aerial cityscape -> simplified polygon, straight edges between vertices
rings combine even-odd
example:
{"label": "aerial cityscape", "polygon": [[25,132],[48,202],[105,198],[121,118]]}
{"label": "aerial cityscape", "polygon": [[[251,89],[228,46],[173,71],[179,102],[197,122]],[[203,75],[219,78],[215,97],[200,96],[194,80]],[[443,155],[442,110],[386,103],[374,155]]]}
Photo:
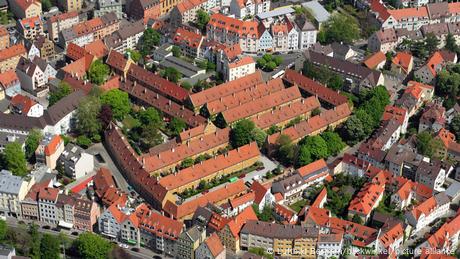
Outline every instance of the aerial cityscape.
{"label": "aerial cityscape", "polygon": [[56,259],[60,258],[113,259],[175,258],[182,259],[251,259],[300,258],[337,259],[342,258],[375,259],[390,258],[451,259],[460,258],[460,66],[460,2],[436,0],[32,0],[0,0],[0,259]]}

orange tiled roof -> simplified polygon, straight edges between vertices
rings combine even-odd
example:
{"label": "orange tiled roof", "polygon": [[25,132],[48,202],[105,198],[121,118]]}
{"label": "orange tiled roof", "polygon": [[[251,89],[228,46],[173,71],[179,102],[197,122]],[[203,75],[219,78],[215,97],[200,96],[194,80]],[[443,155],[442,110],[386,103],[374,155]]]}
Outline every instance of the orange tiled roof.
{"label": "orange tiled roof", "polygon": [[221,202],[230,198],[247,190],[247,188],[243,180],[239,180],[235,182],[225,185],[225,187],[220,188],[214,191],[212,191],[195,199],[190,200],[179,205],[178,205],[168,200],[163,208],[163,210],[173,217],[177,219],[181,219],[187,216],[192,214],[198,207],[202,207],[209,203],[213,203],[213,204]]}
{"label": "orange tiled roof", "polygon": [[406,52],[398,52],[394,58],[392,59],[392,63],[399,66],[403,69],[405,73],[408,73],[409,67],[413,59],[412,55]]}
{"label": "orange tiled roof", "polygon": [[373,69],[377,67],[381,63],[386,61],[386,57],[384,53],[380,51],[377,52],[373,54],[364,61],[364,63],[368,68]]}
{"label": "orange tiled roof", "polygon": [[327,164],[326,163],[324,159],[319,159],[309,164],[297,169],[298,172],[300,176],[304,177],[319,170],[323,169],[328,170]]}
{"label": "orange tiled roof", "polygon": [[316,207],[320,208],[320,206],[319,206],[321,202],[325,199],[327,199],[327,189],[324,187],[318,195],[315,200],[311,206],[312,207]]}
{"label": "orange tiled roof", "polygon": [[205,242],[209,250],[214,257],[216,257],[220,254],[225,250],[225,248],[222,243],[220,239],[216,233],[212,233],[205,241]]}
{"label": "orange tiled roof", "polygon": [[380,196],[383,195],[384,189],[384,184],[369,183],[364,186],[358,194],[351,202],[348,209],[349,211],[353,211],[361,214],[368,215],[372,212],[372,210]]}
{"label": "orange tiled roof", "polygon": [[258,219],[251,205],[250,207],[245,208],[242,212],[232,219],[233,220],[226,224],[229,227],[230,231],[235,239],[239,239],[239,234],[243,226],[247,221],[252,220],[258,220]]}
{"label": "orange tiled roof", "polygon": [[392,16],[397,20],[402,20],[410,18],[417,18],[419,19],[424,18],[428,18],[428,11],[426,7],[415,7],[413,8],[404,8],[400,9],[388,10],[388,13]]}
{"label": "orange tiled roof", "polygon": [[261,204],[260,203],[265,196],[268,190],[265,186],[261,184],[257,181],[253,181],[252,186],[251,184],[251,189],[254,193],[255,194],[255,198],[254,202],[257,204]]}
{"label": "orange tiled roof", "polygon": [[120,88],[121,80],[120,76],[116,75],[113,76],[103,84],[99,87],[104,91],[107,91],[115,89],[119,89]]}
{"label": "orange tiled roof", "polygon": [[434,234],[429,237],[427,241],[430,247],[436,249],[441,249],[447,247],[451,247],[452,245],[448,239],[456,235],[460,230],[459,225],[460,227],[460,215],[458,215],[451,221],[447,222],[440,227]]}
{"label": "orange tiled roof", "polygon": [[437,202],[434,196],[430,198],[419,204],[414,208],[412,209],[411,213],[417,221],[422,214],[427,215],[434,209],[437,207]]}
{"label": "orange tiled roof", "polygon": [[205,104],[218,99],[224,97],[251,87],[255,85],[263,83],[262,75],[260,71],[256,71],[258,72],[237,79],[208,89],[191,95],[190,99],[194,107],[200,107]]}
{"label": "orange tiled roof", "polygon": [[460,144],[456,142],[455,137],[455,135],[446,129],[444,128],[442,128],[438,133],[437,137],[441,140],[446,148],[450,151],[457,152],[455,153],[460,153]]}
{"label": "orange tiled roof", "polygon": [[11,100],[10,104],[15,107],[21,110],[22,114],[24,114],[26,115],[32,107],[36,104],[37,104],[35,101],[26,96],[20,94],[16,94]]}
{"label": "orange tiled roof", "polygon": [[433,86],[429,85],[414,81],[409,81],[407,84],[408,86],[405,91],[405,93],[409,93],[410,94],[416,99],[420,99],[421,96],[424,89],[427,89],[432,90],[433,88]]}
{"label": "orange tiled roof", "polygon": [[257,21],[243,21],[230,17],[224,15],[219,13],[211,15],[208,25],[209,26],[223,30],[231,33],[235,33],[241,36],[245,36],[253,38],[259,38],[258,25]]}
{"label": "orange tiled roof", "polygon": [[92,42],[85,45],[84,48],[86,51],[88,53],[94,56],[99,59],[102,58],[107,55],[109,51],[101,39],[97,39]]}
{"label": "orange tiled roof", "polygon": [[55,188],[45,187],[40,190],[38,194],[38,198],[43,200],[56,201],[57,197],[59,193],[59,189]]}
{"label": "orange tiled roof", "polygon": [[95,57],[89,54],[86,54],[85,56],[69,64],[62,68],[61,69],[67,73],[74,76],[78,78],[82,78],[86,73],[89,69]]}
{"label": "orange tiled roof", "polygon": [[55,153],[60,144],[64,143],[63,142],[63,140],[60,135],[54,135],[50,142],[45,147],[44,151],[46,156],[49,156]]}
{"label": "orange tiled roof", "polygon": [[254,59],[252,57],[248,56],[245,56],[241,58],[234,61],[228,64],[229,68],[230,69],[237,68],[243,66],[255,63]]}
{"label": "orange tiled roof", "polygon": [[69,12],[56,15],[53,16],[49,18],[49,21],[52,23],[59,21],[62,21],[68,19],[73,18],[78,16],[78,12],[76,11],[73,11]]}
{"label": "orange tiled roof", "polygon": [[378,230],[362,225],[349,221],[333,217],[331,217],[329,221],[332,234],[333,233],[346,233],[360,239],[366,240],[377,234]]}
{"label": "orange tiled roof", "polygon": [[275,92],[271,94],[252,101],[222,112],[222,114],[226,122],[230,124],[240,119],[246,118],[260,113],[266,111],[271,108],[275,108],[276,107],[296,100],[300,100],[301,96],[299,89],[296,87],[292,87]]}
{"label": "orange tiled roof", "polygon": [[85,49],[73,43],[69,43],[67,47],[66,54],[66,56],[75,61],[85,56],[86,52],[87,53]]}
{"label": "orange tiled roof", "polygon": [[35,26],[41,26],[41,20],[39,16],[34,16],[36,17],[23,18],[25,19],[20,20],[20,24],[24,27],[28,26],[30,28],[35,28]]}
{"label": "orange tiled roof", "polygon": [[204,37],[200,34],[189,31],[183,28],[178,28],[175,33],[173,37],[173,41],[175,44],[182,45],[187,45],[188,47],[196,49],[199,48],[201,43]]}
{"label": "orange tiled roof", "polygon": [[184,0],[177,4],[176,6],[179,12],[183,14],[184,13],[189,10],[193,9],[194,7],[198,6],[203,3],[207,1],[205,0]]}
{"label": "orange tiled roof", "polygon": [[1,50],[0,51],[0,62],[6,60],[11,59],[9,58],[15,57],[20,55],[24,55],[26,54],[26,50],[23,44],[21,43],[22,44],[17,44],[5,49]]}
{"label": "orange tiled roof", "polygon": [[440,52],[438,51],[437,51],[429,58],[425,66],[427,67],[433,76],[436,76],[438,71],[441,67],[440,67],[445,61]]}
{"label": "orange tiled roof", "polygon": [[101,167],[97,172],[93,179],[95,188],[95,191],[99,198],[102,198],[105,193],[110,187],[114,187],[116,186],[110,170],[104,167]]}
{"label": "orange tiled roof", "polygon": [[401,125],[403,124],[407,115],[407,113],[406,109],[400,107],[389,105],[388,104],[385,108],[385,110],[382,119],[383,121],[387,121],[392,119],[396,119]]}
{"label": "orange tiled roof", "polygon": [[254,142],[230,151],[229,152],[204,161],[203,162],[184,169],[176,173],[161,178],[158,183],[168,190],[173,190],[190,183],[206,177],[217,172],[223,171],[227,168],[234,166],[250,159],[260,156],[260,153],[256,143]]}
{"label": "orange tiled roof", "polygon": [[249,192],[247,193],[242,195],[234,198],[229,201],[230,204],[232,208],[236,208],[240,206],[249,202],[254,201],[255,197],[255,193],[253,192]]}
{"label": "orange tiled roof", "polygon": [[10,69],[12,70],[8,70],[2,73],[0,73],[0,85],[4,87],[4,88],[8,88],[14,84],[14,83],[19,81],[19,80],[15,71],[16,70]]}
{"label": "orange tiled roof", "polygon": [[148,232],[154,233],[155,236],[173,240],[177,240],[183,229],[183,224],[180,222],[157,213],[151,213],[147,216],[142,218],[139,227]]}
{"label": "orange tiled roof", "polygon": [[403,237],[404,235],[404,231],[403,227],[401,223],[397,223],[399,224],[396,224],[383,234],[379,237],[380,243],[387,249],[389,249],[391,245],[393,245],[395,241]]}
{"label": "orange tiled roof", "polygon": [[8,31],[7,31],[5,26],[1,25],[3,26],[0,26],[0,37],[6,36],[9,35]]}
{"label": "orange tiled roof", "polygon": [[235,44],[230,46],[226,46],[223,50],[224,53],[227,58],[227,59],[232,60],[236,58],[237,57],[242,54],[242,51],[239,43],[237,43]]}
{"label": "orange tiled roof", "polygon": [[284,206],[280,204],[276,203],[274,207],[274,212],[281,217],[286,221],[289,222],[291,222],[292,218],[295,216],[295,212],[294,212],[290,209],[289,209]]}

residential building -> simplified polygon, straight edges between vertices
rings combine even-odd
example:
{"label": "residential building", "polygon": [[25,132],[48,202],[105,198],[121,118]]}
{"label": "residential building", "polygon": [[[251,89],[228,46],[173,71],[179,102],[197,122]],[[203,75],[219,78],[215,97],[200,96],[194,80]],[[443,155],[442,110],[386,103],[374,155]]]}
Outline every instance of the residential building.
{"label": "residential building", "polygon": [[83,6],[83,1],[81,0],[62,0],[58,2],[59,9],[60,8],[65,12],[72,12],[77,11],[77,12],[81,10]]}
{"label": "residential building", "polygon": [[[263,23],[260,23],[258,27],[259,35],[258,42],[258,46],[257,51],[262,51],[262,52],[266,51],[270,51],[273,50],[273,39],[270,28],[266,28]],[[305,35],[303,33],[301,37]],[[308,33],[306,31],[307,35],[308,37]]]}
{"label": "residential building", "polygon": [[364,186],[357,195],[350,203],[348,210],[348,216],[351,220],[355,215],[359,217],[363,222],[367,222],[370,218],[372,212],[379,204],[383,197],[385,189],[384,188],[384,184],[379,184],[369,183]]}
{"label": "residential building", "polygon": [[398,38],[395,30],[391,28],[389,29],[383,29],[382,27],[382,29],[375,32],[368,38],[368,48],[373,52],[380,51],[384,53],[386,53],[395,49],[398,44]]}
{"label": "residential building", "polygon": [[406,109],[400,107],[389,105],[388,104],[385,108],[382,118],[382,121],[396,120],[401,126],[401,134],[405,134],[407,131],[409,117]]}
{"label": "residential building", "polygon": [[125,219],[135,210],[126,206],[126,204],[120,203],[114,203],[101,213],[100,217],[98,219],[98,225],[100,233],[105,236],[111,239],[115,240],[119,240],[121,237],[121,226]]}
{"label": "residential building", "polygon": [[0,73],[2,73],[8,70],[14,70],[16,67],[21,57],[27,57],[27,52],[24,45],[22,44],[16,44],[0,51]]}
{"label": "residential building", "polygon": [[133,50],[137,49],[138,43],[143,34],[145,29],[142,21],[138,21],[126,25],[126,24],[117,31],[110,35],[104,38],[104,42],[108,50],[113,49],[121,53],[125,53],[128,50]]}
{"label": "residential building", "polygon": [[45,134],[45,135],[40,142],[35,153],[36,162],[44,164],[51,169],[55,169],[57,164],[57,160],[64,150],[64,140],[58,135]]}
{"label": "residential building", "polygon": [[170,16],[170,24],[175,28],[179,27],[183,24],[186,24],[190,22],[195,22],[197,17],[198,10],[203,10],[204,12],[208,12],[212,9],[218,6],[219,1],[211,0],[186,0],[180,2],[171,9]]}
{"label": "residential building", "polygon": [[35,17],[26,18],[18,20],[17,23],[17,27],[19,32],[22,35],[24,39],[29,40],[35,40],[39,35],[43,35],[44,34],[43,29],[43,25],[41,20],[39,16],[35,16]]}
{"label": "residential building", "polygon": [[271,1],[269,0],[231,0],[230,3],[230,14],[234,15],[238,18],[242,19],[248,17],[252,17],[256,15],[261,13],[268,12],[270,9],[270,5]]}
{"label": "residential building", "polygon": [[403,176],[415,182],[416,171],[424,157],[416,152],[415,150],[409,147],[398,144],[391,147],[388,151],[384,159],[385,159],[386,168],[395,176]]}
{"label": "residential building", "polygon": [[408,116],[411,117],[425,104],[430,101],[431,101],[434,95],[434,87],[430,85],[425,84],[414,81],[409,81],[405,90],[402,96],[397,100],[396,99],[395,105],[403,108],[408,111]]}
{"label": "residential building", "polygon": [[255,61],[252,57],[248,56],[243,56],[245,57],[235,59],[231,62],[225,62],[223,72],[225,81],[232,81],[239,78],[243,77],[247,75],[255,73],[256,70],[255,65]]}
{"label": "residential building", "polygon": [[128,16],[135,20],[142,20],[145,25],[151,19],[157,19],[163,14],[162,9],[163,5],[174,2],[176,4],[178,3],[175,1],[168,1],[148,0],[134,0],[130,2],[129,7],[127,12]]}
{"label": "residential building", "polygon": [[38,201],[39,215],[40,221],[47,223],[58,225],[59,221],[59,213],[56,206],[59,194],[59,189],[46,187],[39,190],[38,195]]}
{"label": "residential building", "polygon": [[226,249],[223,245],[220,239],[216,233],[213,233],[199,246],[195,253],[195,257],[197,258],[216,259],[225,259],[226,257]]}
{"label": "residential building", "polygon": [[6,28],[7,27],[1,26],[0,27],[0,50],[7,48],[10,46],[10,38],[9,33]]}
{"label": "residential building", "polygon": [[392,60],[391,65],[391,71],[402,74],[407,75],[412,71],[413,67],[413,56],[410,54],[406,52],[398,52]]}
{"label": "residential building", "polygon": [[364,61],[364,65],[370,69],[374,69],[378,70],[383,68],[386,62],[386,57],[384,53],[380,51],[378,51],[371,55]]}
{"label": "residential building", "polygon": [[144,202],[136,207],[134,211],[127,215],[121,224],[121,233],[120,237],[121,241],[125,242],[132,245],[137,245],[135,246],[140,247],[141,243],[141,238],[139,226],[140,220],[145,217],[151,213],[150,209]]}
{"label": "residential building", "polygon": [[414,72],[414,77],[419,79],[423,83],[429,84],[433,84],[439,71],[441,71],[447,64],[452,63],[457,63],[457,57],[456,53],[454,53],[447,51],[437,51],[427,60],[426,64]]}
{"label": "residential building", "polygon": [[90,173],[94,170],[94,156],[85,152],[82,148],[72,144],[68,144],[65,148],[64,152],[61,155],[59,159],[58,166],[60,166],[67,175],[75,179],[78,179]]}
{"label": "residential building", "polygon": [[456,215],[452,220],[445,223],[425,241],[416,248],[421,249],[425,248],[430,249],[434,249],[447,252],[450,251],[454,251],[458,248],[460,231],[458,227],[460,223],[460,216]]}
{"label": "residential building", "polygon": [[344,240],[343,239],[343,234],[340,233],[336,234],[326,234],[320,233],[318,236],[317,246],[317,250],[316,251],[318,255],[318,259],[325,259],[333,257],[339,258],[341,254]]}
{"label": "residential building", "polygon": [[79,23],[79,17],[78,12],[74,11],[51,16],[47,21],[47,28],[50,41],[51,40],[55,42],[59,41],[59,33],[63,30],[70,28]]}
{"label": "residential building", "polygon": [[435,102],[427,104],[420,118],[418,132],[427,131],[436,133],[437,132],[442,128],[444,128],[446,123],[445,109],[441,104]]}
{"label": "residential building", "polygon": [[11,11],[17,19],[21,19],[39,16],[41,16],[42,12],[42,5],[40,1],[30,0],[14,0],[10,2],[9,3],[9,7]]}
{"label": "residential building", "polygon": [[19,94],[17,94],[11,99],[9,107],[11,112],[17,114],[25,115],[29,117],[40,117],[44,114],[44,110],[43,106],[30,98],[26,96]]}
{"label": "residential building", "polygon": [[445,216],[449,212],[450,201],[446,194],[440,193],[435,195],[421,203],[417,205],[410,211],[406,212],[405,216],[408,222],[413,228],[414,233],[419,231],[423,228],[428,225],[435,220]]}
{"label": "residential building", "polygon": [[254,204],[257,205],[258,211],[261,212],[264,208],[266,206],[271,206],[274,201],[275,200],[273,195],[271,192],[270,188],[267,187],[263,185],[257,181],[253,181],[252,185],[251,186],[251,190],[254,192],[255,196],[254,200]]}
{"label": "residential building", "polygon": [[[298,40],[299,44],[298,49],[302,50],[307,49],[314,45],[317,41],[317,35],[318,31],[314,25],[304,16],[297,16],[294,21],[296,25],[296,27],[298,31]],[[293,42],[295,41],[294,34],[293,32],[293,38]]]}
{"label": "residential building", "polygon": [[318,2],[320,1],[315,0],[311,1],[302,3],[302,6],[307,8],[311,13],[319,29],[321,28],[323,23],[324,23],[330,18],[331,14],[325,9],[323,5]]}
{"label": "residential building", "polygon": [[122,19],[123,13],[122,6],[123,4],[121,0],[97,0],[96,3],[96,7],[94,11],[94,17],[100,17],[112,12],[115,13],[118,19]]}
{"label": "residential building", "polygon": [[423,184],[429,187],[434,190],[439,192],[444,190],[443,186],[447,177],[453,169],[453,167],[445,162],[433,158],[430,162],[422,161],[419,166],[416,172],[416,182]]}
{"label": "residential building", "polygon": [[111,173],[111,171],[105,167],[100,167],[93,179],[95,193],[99,199],[102,199],[103,197],[109,189],[110,188],[116,188],[116,185]]}
{"label": "residential building", "polygon": [[196,251],[201,244],[205,241],[206,237],[206,229],[196,225],[187,230],[181,233],[177,241],[177,246],[176,250],[177,254],[174,256],[177,258],[188,258],[192,259],[199,258],[206,258],[199,256],[195,256]]}
{"label": "residential building", "polygon": [[310,50],[305,53],[307,60],[316,66],[324,66],[338,73],[345,78],[346,86],[349,89],[354,92],[358,92],[364,89],[371,89],[376,86],[384,84],[384,79],[382,73],[350,62],[333,57],[330,57]]}
{"label": "residential building", "polygon": [[302,198],[302,194],[306,187],[303,178],[298,174],[293,174],[280,180],[273,183],[272,186],[272,193],[277,194],[275,193],[280,193],[283,199],[286,204],[291,204],[297,201]]}
{"label": "residential building", "polygon": [[17,94],[19,94],[21,90],[21,87],[20,82],[15,71],[16,70],[11,69],[4,72],[0,73],[0,86],[4,91],[5,98],[6,97],[11,98]]}
{"label": "residential building", "polygon": [[391,256],[395,256],[399,254],[399,250],[402,244],[403,244],[405,233],[404,227],[402,223],[389,223],[393,226],[384,226],[379,234],[379,236],[376,241],[376,250],[378,254],[383,253],[387,254]]}
{"label": "residential building", "polygon": [[316,258],[316,249],[319,232],[317,228],[305,227],[298,225],[284,225],[275,223],[271,223],[253,220],[249,220],[244,226],[241,231],[241,241],[240,245],[242,250],[248,250],[251,248],[260,247],[267,251],[272,251],[276,255],[282,256],[310,258]]}
{"label": "residential building", "polygon": [[25,180],[18,176],[13,175],[12,172],[5,170],[0,170],[0,212],[5,216],[12,216],[19,217],[22,215],[21,206],[20,202],[25,198],[30,187],[29,182]]}
{"label": "residential building", "polygon": [[74,208],[74,223],[73,228],[83,231],[87,231],[92,232],[94,227],[97,222],[97,219],[100,215],[100,209],[97,203],[94,202],[94,201],[83,198],[76,198]]}
{"label": "residential building", "polygon": [[448,157],[457,161],[460,160],[460,144],[457,143],[455,139],[456,139],[454,134],[443,128],[443,129],[439,130],[437,137],[439,139],[440,139],[443,145],[441,149],[438,149],[438,156],[442,158],[446,158]]}
{"label": "residential building", "polygon": [[37,40],[26,42],[26,47],[28,51],[28,55],[27,55],[31,61],[32,60],[36,57],[39,57],[45,60],[55,55],[55,47],[53,42],[43,35],[39,35],[36,39]]}
{"label": "residential building", "polygon": [[252,207],[250,205],[225,225],[222,230],[217,233],[221,241],[225,247],[233,252],[238,252],[241,248],[240,232],[243,226],[249,221],[253,220],[257,220],[257,217]]}
{"label": "residential building", "polygon": [[175,45],[180,47],[181,49],[181,53],[184,55],[193,59],[203,56],[200,52],[201,48],[204,38],[201,34],[187,30],[182,28],[178,28],[175,33],[172,40]]}

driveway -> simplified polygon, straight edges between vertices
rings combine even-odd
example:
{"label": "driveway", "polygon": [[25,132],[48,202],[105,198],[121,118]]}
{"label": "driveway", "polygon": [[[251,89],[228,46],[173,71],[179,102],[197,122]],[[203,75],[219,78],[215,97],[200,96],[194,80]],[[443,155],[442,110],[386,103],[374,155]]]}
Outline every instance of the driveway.
{"label": "driveway", "polygon": [[124,177],[118,169],[108,153],[102,143],[98,143],[85,150],[89,153],[93,155],[98,155],[98,154],[102,157],[103,161],[99,161],[96,157],[95,162],[95,168],[96,170],[100,168],[101,167],[107,167],[111,171],[118,188],[127,193],[129,193],[128,187],[129,185]]}
{"label": "driveway", "polygon": [[246,182],[248,181],[252,183],[255,177],[257,179],[262,179],[267,173],[275,169],[278,165],[278,163],[271,160],[267,157],[265,155],[261,155],[261,158],[258,160],[264,164],[264,169],[263,169],[259,171],[256,170],[252,172],[247,174],[244,178],[245,183]]}

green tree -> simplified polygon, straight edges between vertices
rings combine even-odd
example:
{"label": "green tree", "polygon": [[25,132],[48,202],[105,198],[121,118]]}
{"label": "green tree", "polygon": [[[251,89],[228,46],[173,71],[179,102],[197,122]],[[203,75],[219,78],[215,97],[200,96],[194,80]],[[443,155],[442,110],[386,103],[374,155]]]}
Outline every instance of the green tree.
{"label": "green tree", "polygon": [[289,136],[282,134],[281,133],[276,142],[276,144],[278,148],[276,154],[275,154],[278,160],[285,165],[291,165],[295,159],[296,155],[296,148],[292,142],[292,141]]}
{"label": "green tree", "polygon": [[449,126],[450,131],[455,134],[456,138],[456,139],[460,139],[460,115],[456,115],[452,120]]}
{"label": "green tree", "polygon": [[49,106],[51,106],[58,102],[61,99],[68,95],[72,92],[71,88],[69,84],[63,81],[61,81],[58,86],[56,90],[51,92],[49,95]]}
{"label": "green tree", "polygon": [[98,59],[93,62],[92,62],[88,72],[88,77],[91,82],[97,85],[102,85],[100,84],[104,83],[110,72],[110,68],[99,59]]}
{"label": "green tree", "polygon": [[413,41],[412,43],[411,41],[410,49],[411,53],[416,57],[421,58],[419,59],[424,59],[429,55],[427,47],[424,41]]}
{"label": "green tree", "polygon": [[180,134],[187,126],[184,120],[174,117],[167,126],[168,130],[174,135],[176,136]]}
{"label": "green tree", "polygon": [[129,98],[128,93],[122,91],[118,89],[113,89],[101,95],[101,103],[110,106],[112,110],[113,116],[116,119],[121,121],[130,111],[131,109],[131,104]]}
{"label": "green tree", "polygon": [[343,124],[342,131],[344,138],[349,144],[353,145],[365,138],[366,134],[363,123],[361,121],[357,116],[353,115]]}
{"label": "green tree", "polygon": [[181,55],[181,51],[180,47],[174,45],[171,50],[173,54],[174,57],[180,57]]}
{"label": "green tree", "polygon": [[436,91],[438,95],[445,96],[449,96],[456,97],[458,94],[460,87],[460,74],[458,73],[452,73],[445,69],[444,69],[437,73],[436,87]]}
{"label": "green tree", "polygon": [[230,134],[230,142],[233,148],[241,147],[242,146],[248,144],[252,141],[254,140],[253,134],[255,127],[256,129],[254,122],[246,119],[245,119],[238,121],[232,128]]}
{"label": "green tree", "polygon": [[429,54],[430,54],[437,50],[438,48],[439,42],[440,42],[436,35],[435,35],[432,33],[428,33],[425,37],[425,46]]}
{"label": "green tree", "polygon": [[363,221],[359,215],[355,214],[352,218],[352,222],[359,224],[363,224]]}
{"label": "green tree", "polygon": [[33,159],[36,149],[37,149],[39,144],[43,137],[43,136],[40,130],[36,129],[34,129],[30,131],[26,139],[25,144],[25,154],[27,159],[31,160],[32,157]]}
{"label": "green tree", "polygon": [[176,68],[172,67],[167,67],[160,73],[162,77],[172,82],[176,83],[182,78],[182,74]]}
{"label": "green tree", "polygon": [[141,126],[140,145],[143,151],[148,151],[150,148],[160,144],[163,143],[163,138],[157,126],[153,123],[150,123],[145,125]]}
{"label": "green tree", "polygon": [[256,65],[260,68],[264,68],[266,66],[267,62],[264,58],[259,58],[258,60],[257,58]]}
{"label": "green tree", "polygon": [[421,154],[428,157],[432,158],[435,157],[436,151],[440,148],[442,144],[439,139],[434,139],[430,133],[426,131],[424,131],[418,134],[417,135],[417,143],[416,141],[417,147],[417,151]]}
{"label": "green tree", "polygon": [[88,137],[92,138],[96,135],[101,131],[101,125],[100,121],[98,117],[101,110],[101,103],[99,98],[92,96],[88,96],[80,103],[77,109],[76,117],[78,122],[76,126],[77,129],[80,134],[84,134]]}
{"label": "green tree", "polygon": [[20,144],[16,142],[12,142],[5,145],[4,154],[5,163],[8,170],[12,172],[15,175],[20,176],[22,177],[27,175],[27,164],[26,160],[25,155]]}
{"label": "green tree", "polygon": [[42,9],[44,12],[48,12],[52,6],[52,5],[50,0],[43,0],[41,1],[42,5]]}
{"label": "green tree", "polygon": [[266,70],[269,71],[273,71],[277,66],[275,62],[273,61],[271,61],[267,63],[265,67]]}
{"label": "green tree", "polygon": [[193,87],[190,82],[184,81],[186,82],[182,82],[180,86],[185,89],[189,91],[193,88]]}
{"label": "green tree", "polygon": [[85,148],[85,149],[89,147],[92,143],[91,139],[84,135],[81,135],[77,137],[76,142],[77,145],[83,147],[81,148]]}
{"label": "green tree", "polygon": [[446,41],[445,48],[450,51],[453,52],[458,52],[459,50],[459,48],[454,37],[451,33],[448,33],[447,38],[446,36]]}
{"label": "green tree", "polygon": [[326,158],[329,156],[328,147],[326,142],[321,136],[317,135],[315,136],[308,136],[301,141],[300,144],[302,146],[306,146],[311,154],[311,158],[314,162],[315,161],[322,158]]}
{"label": "green tree", "polygon": [[138,51],[130,49],[129,49],[125,52],[127,52],[132,60],[137,63],[142,57],[141,53]]}
{"label": "green tree", "polygon": [[342,77],[334,73],[328,80],[327,86],[332,89],[337,90],[341,90],[344,83],[344,82]]}
{"label": "green tree", "polygon": [[275,56],[272,60],[276,65],[277,66],[281,65],[283,61],[283,60],[282,56]]}
{"label": "green tree", "polygon": [[193,158],[189,157],[185,159],[181,162],[180,167],[183,168],[187,168],[192,166],[193,164],[194,166],[194,162]]}
{"label": "green tree", "polygon": [[152,51],[154,46],[159,46],[161,37],[161,34],[151,28],[147,28],[144,32],[141,43],[141,48],[140,54],[144,57],[151,54]]}
{"label": "green tree", "polygon": [[204,30],[210,19],[210,17],[208,13],[201,9],[200,8],[197,12],[196,23],[197,27],[202,31]]}
{"label": "green tree", "polygon": [[76,247],[79,254],[83,259],[103,259],[108,258],[108,255],[114,247],[108,241],[101,237],[95,234],[88,232],[84,233],[80,234],[76,242]]}
{"label": "green tree", "polygon": [[39,232],[38,231],[38,225],[32,223],[29,227],[28,231],[31,237],[32,241],[32,243],[30,247],[29,256],[34,259],[40,259],[41,257],[41,246],[40,241],[41,241]]}
{"label": "green tree", "polygon": [[297,160],[297,167],[301,167],[310,163],[313,162],[309,147],[305,145],[303,145],[299,147],[299,150]]}
{"label": "green tree", "polygon": [[334,156],[338,154],[344,149],[346,145],[341,138],[336,132],[328,131],[327,131],[323,133],[322,132],[321,136],[327,144],[328,152],[329,154]]}
{"label": "green tree", "polygon": [[60,257],[60,241],[56,236],[48,234],[44,234],[41,240],[40,245],[40,252],[41,258],[54,259],[59,259]]}
{"label": "green tree", "polygon": [[264,145],[266,137],[267,137],[267,133],[259,128],[257,127],[255,127],[251,133],[252,137],[253,135],[253,140],[257,142],[258,147],[262,147]]}
{"label": "green tree", "polygon": [[357,40],[360,36],[360,30],[359,26],[357,22],[353,17],[339,13],[334,13],[324,25],[322,30],[324,30],[325,38],[326,43],[339,42],[343,42],[350,45],[353,41]]}
{"label": "green tree", "polygon": [[139,118],[142,124],[146,125],[147,124],[151,124],[157,125],[158,128],[161,128],[163,124],[163,121],[159,111],[156,109],[152,107],[148,107],[148,108],[139,112]]}

